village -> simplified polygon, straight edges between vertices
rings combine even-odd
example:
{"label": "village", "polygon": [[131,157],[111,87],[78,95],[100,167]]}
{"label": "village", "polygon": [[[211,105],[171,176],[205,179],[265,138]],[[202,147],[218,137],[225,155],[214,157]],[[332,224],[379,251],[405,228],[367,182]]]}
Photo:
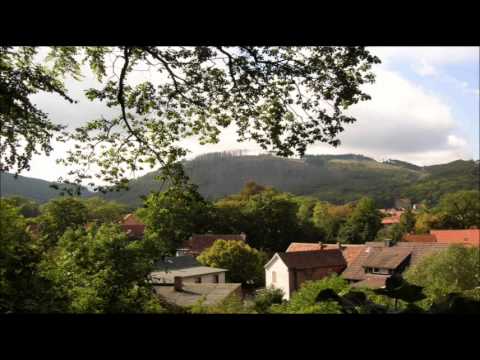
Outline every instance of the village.
{"label": "village", "polygon": [[[343,244],[339,242],[335,244],[292,242],[284,252],[276,252],[264,266],[265,272],[265,288],[280,289],[283,295],[283,299],[288,301],[304,282],[320,280],[333,274],[337,274],[350,283],[353,288],[385,288],[386,280],[395,275],[401,275],[409,267],[417,264],[424,258],[446,249],[452,245],[468,247],[480,247],[480,229],[473,228],[460,230],[432,230],[427,235],[406,234],[397,244],[390,240],[366,242],[365,244]],[[156,270],[151,273],[151,279],[156,293],[162,301],[183,307],[192,306],[200,301],[206,305],[218,304],[233,294],[243,298],[245,294],[240,283],[226,283],[226,273],[230,270],[205,266],[199,263],[195,258],[219,240],[246,242],[246,234],[193,234],[184,244],[182,248],[177,249],[175,256],[167,257],[155,264]],[[128,214],[120,222],[122,229],[132,237],[142,237],[146,226],[133,214]],[[399,223],[405,209],[380,209],[385,216],[381,221],[385,229]]]}
{"label": "village", "polygon": [[480,314],[480,210],[478,136],[478,62],[478,47],[298,46],[238,46],[126,45],[110,46],[32,46],[7,45],[0,47],[0,314],[92,314]]}

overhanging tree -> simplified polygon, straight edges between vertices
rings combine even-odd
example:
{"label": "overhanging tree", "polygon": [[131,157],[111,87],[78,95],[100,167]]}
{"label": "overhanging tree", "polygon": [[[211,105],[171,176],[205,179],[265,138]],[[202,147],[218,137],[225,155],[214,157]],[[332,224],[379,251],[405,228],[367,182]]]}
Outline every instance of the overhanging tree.
{"label": "overhanging tree", "polygon": [[[360,87],[375,80],[370,68],[381,61],[362,47],[187,47],[120,46],[116,47],[55,47],[48,50],[50,63],[38,61],[38,49],[30,47],[0,47],[0,113],[2,125],[0,129],[1,170],[18,172],[27,169],[34,153],[51,151],[51,141],[57,134],[62,141],[72,140],[76,144],[62,161],[71,167],[69,180],[77,184],[97,178],[117,187],[127,186],[126,171],[142,169],[145,165],[162,166],[168,175],[169,166],[186,154],[186,149],[178,145],[179,141],[195,134],[201,143],[216,143],[221,130],[232,124],[236,124],[239,141],[253,140],[263,148],[282,156],[303,155],[308,145],[319,141],[336,146],[340,144],[338,134],[345,130],[343,126],[357,119],[344,113],[352,104],[371,99]],[[80,80],[82,63],[87,63],[103,87],[99,89],[90,89],[85,93],[89,99],[104,102],[107,106],[117,109],[120,115],[112,118],[86,119],[88,123],[72,131],[67,131],[53,122],[30,100],[30,96],[40,90],[58,94],[68,101],[73,102],[66,92],[63,79],[67,74]],[[147,67],[158,75],[159,81],[143,81],[134,85],[132,74]],[[96,171],[89,171],[91,164],[98,166]],[[106,187],[96,186],[102,191]]]}

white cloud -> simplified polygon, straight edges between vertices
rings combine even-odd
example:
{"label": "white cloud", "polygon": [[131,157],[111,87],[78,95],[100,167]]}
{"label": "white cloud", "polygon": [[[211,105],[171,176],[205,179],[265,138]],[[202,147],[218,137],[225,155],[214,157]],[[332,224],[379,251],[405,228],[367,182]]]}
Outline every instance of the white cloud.
{"label": "white cloud", "polygon": [[464,139],[455,134],[457,123],[452,114],[450,107],[441,101],[438,97],[393,71],[382,68],[377,71],[377,79],[375,84],[369,86],[364,90],[372,96],[372,100],[355,105],[350,111],[358,119],[356,123],[346,126],[345,131],[340,137],[343,145],[336,149],[330,148],[323,144],[314,145],[310,152],[315,153],[353,153],[364,154],[380,160],[390,158],[395,158],[421,164],[429,164],[445,162],[460,158],[470,158],[467,143]]}
{"label": "white cloud", "polygon": [[479,58],[479,47],[371,47],[370,50],[376,55],[380,57],[383,63],[388,64],[395,62],[403,62],[408,61],[416,63],[420,63],[423,62],[432,66],[439,65],[464,63],[474,61]]}
{"label": "white cloud", "polygon": [[453,147],[463,147],[467,145],[466,141],[465,140],[454,135],[449,135],[447,138],[447,144]]}
{"label": "white cloud", "polygon": [[430,76],[435,75],[437,74],[437,70],[434,66],[423,59],[419,62],[421,63],[414,66],[414,69],[419,75],[424,76]]}

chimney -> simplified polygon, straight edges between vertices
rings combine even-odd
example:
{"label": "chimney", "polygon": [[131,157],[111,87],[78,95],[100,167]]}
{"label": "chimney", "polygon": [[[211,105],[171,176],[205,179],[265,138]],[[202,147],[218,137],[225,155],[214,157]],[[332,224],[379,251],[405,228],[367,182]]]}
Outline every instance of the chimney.
{"label": "chimney", "polygon": [[385,242],[384,243],[385,247],[391,247],[393,245],[393,241],[388,239],[383,241]]}
{"label": "chimney", "polygon": [[177,291],[182,291],[183,287],[182,277],[178,276],[175,276],[174,279],[174,290]]}
{"label": "chimney", "polygon": [[341,251],[342,247],[341,242],[339,241],[337,241],[338,250],[339,248]]}
{"label": "chimney", "polygon": [[325,244],[324,246],[323,242],[319,241],[321,242],[318,242],[320,249],[321,250],[323,250],[325,248]]}

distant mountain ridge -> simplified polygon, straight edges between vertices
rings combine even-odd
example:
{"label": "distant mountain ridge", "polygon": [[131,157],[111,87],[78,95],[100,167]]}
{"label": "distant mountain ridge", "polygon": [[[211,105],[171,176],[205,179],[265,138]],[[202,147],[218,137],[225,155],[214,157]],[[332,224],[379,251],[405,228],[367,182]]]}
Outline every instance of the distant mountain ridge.
{"label": "distant mountain ridge", "polygon": [[[186,172],[193,183],[198,184],[201,194],[212,201],[240,191],[247,181],[253,181],[298,195],[309,196],[339,204],[355,200],[363,196],[372,196],[381,207],[393,206],[395,199],[407,197],[416,203],[425,200],[433,204],[445,193],[461,190],[478,189],[479,177],[479,161],[459,160],[444,164],[421,167],[407,162],[392,159],[382,162],[360,155],[353,154],[337,155],[308,155],[301,159],[282,158],[270,155],[239,155],[224,153],[212,153],[199,156],[194,159],[183,162]],[[141,205],[141,197],[153,190],[160,190],[160,183],[154,179],[160,171],[154,171],[131,181],[129,191],[111,192],[100,196],[135,206]],[[3,187],[2,195],[14,193],[43,201],[58,193],[53,189],[45,191],[45,181],[31,178],[30,189],[20,188],[10,181]],[[35,192],[35,182],[38,182],[41,195]],[[92,192],[86,191],[84,196],[93,196]]]}
{"label": "distant mountain ridge", "polygon": [[[59,183],[53,182],[40,179],[22,176],[20,175],[16,178],[11,173],[0,172],[0,196],[5,197],[13,195],[17,195],[32,199],[40,203],[46,202],[52,198],[59,196],[60,191],[50,187],[50,185],[57,184]],[[85,188],[82,191],[82,196],[90,196],[94,194]]]}

